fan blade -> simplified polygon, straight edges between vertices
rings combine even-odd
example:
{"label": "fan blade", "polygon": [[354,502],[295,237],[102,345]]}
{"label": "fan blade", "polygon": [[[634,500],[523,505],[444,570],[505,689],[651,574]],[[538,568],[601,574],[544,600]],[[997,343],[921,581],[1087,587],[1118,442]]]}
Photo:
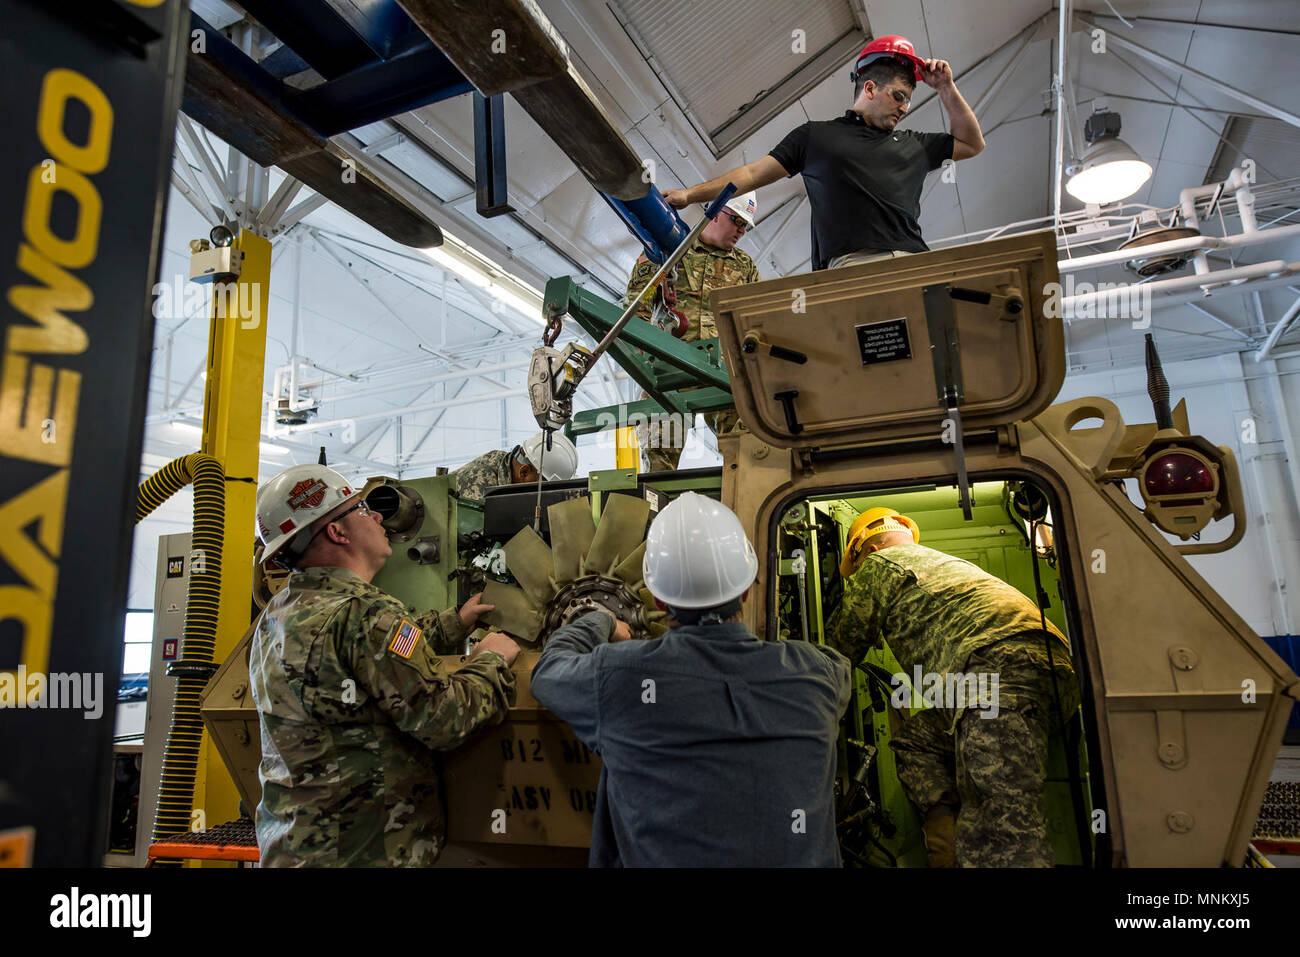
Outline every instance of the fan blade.
{"label": "fan blade", "polygon": [[535,642],[542,628],[542,613],[532,602],[525,591],[518,587],[494,581],[487,581],[481,601],[495,606],[494,610],[480,614],[479,621],[523,641]]}
{"label": "fan blade", "polygon": [[621,559],[636,549],[639,543],[643,543],[650,505],[642,498],[624,494],[611,494],[607,498],[594,538],[586,554],[584,564],[586,573],[601,575],[611,575]]}
{"label": "fan blade", "polygon": [[536,607],[543,607],[556,594],[556,588],[552,577],[553,565],[552,550],[531,526],[525,526],[503,547],[508,568]]}
{"label": "fan blade", "polygon": [[548,518],[552,548],[555,581],[559,584],[567,584],[577,579],[582,573],[582,563],[595,535],[595,526],[592,519],[590,497],[584,496],[548,506]]}
{"label": "fan blade", "polygon": [[622,561],[614,571],[613,577],[621,580],[635,591],[639,588],[642,582],[642,568],[646,544],[642,540],[637,548]]}

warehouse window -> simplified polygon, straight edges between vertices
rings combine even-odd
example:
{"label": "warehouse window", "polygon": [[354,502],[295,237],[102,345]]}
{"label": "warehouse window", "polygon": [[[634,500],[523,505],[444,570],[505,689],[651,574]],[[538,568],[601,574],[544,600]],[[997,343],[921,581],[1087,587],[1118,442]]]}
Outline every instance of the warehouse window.
{"label": "warehouse window", "polygon": [[153,635],[153,612],[149,610],[128,610],[125,617],[122,674],[147,673],[150,669],[150,657]]}

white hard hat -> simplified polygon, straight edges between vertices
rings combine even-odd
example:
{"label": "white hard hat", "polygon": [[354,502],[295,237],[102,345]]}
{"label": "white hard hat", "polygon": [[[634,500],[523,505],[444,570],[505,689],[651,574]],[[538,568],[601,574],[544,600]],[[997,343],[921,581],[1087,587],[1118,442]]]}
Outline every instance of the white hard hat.
{"label": "white hard hat", "polygon": [[310,537],[307,532],[312,523],[360,494],[340,473],[328,467],[315,464],[304,464],[289,467],[262,486],[257,495],[256,512],[259,537],[263,544],[262,562],[267,562],[293,542],[296,550],[304,549]]}
{"label": "white hard hat", "polygon": [[578,463],[578,453],[576,447],[566,436],[559,432],[553,432],[550,449],[545,447],[546,432],[539,432],[522,443],[522,454],[540,473],[546,481],[568,480],[576,474]]}
{"label": "white hard hat", "polygon": [[725,204],[725,208],[729,209],[746,220],[751,230],[755,225],[755,220],[757,207],[756,194],[753,190],[745,193],[735,195]]}
{"label": "white hard hat", "polygon": [[683,609],[704,609],[724,605],[742,595],[755,580],[758,570],[758,559],[738,517],[720,502],[694,492],[685,492],[664,508],[651,524],[647,538],[642,571],[646,586],[654,597],[668,606]]}

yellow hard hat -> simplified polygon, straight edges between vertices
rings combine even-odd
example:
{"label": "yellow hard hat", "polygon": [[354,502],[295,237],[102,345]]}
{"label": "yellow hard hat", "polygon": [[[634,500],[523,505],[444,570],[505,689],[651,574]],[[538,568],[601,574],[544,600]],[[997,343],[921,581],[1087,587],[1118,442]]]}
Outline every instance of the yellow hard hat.
{"label": "yellow hard hat", "polygon": [[886,518],[891,518],[907,526],[913,536],[913,542],[919,544],[920,532],[915,521],[894,509],[886,507],[874,507],[861,513],[855,520],[850,528],[840,567],[840,576],[847,578],[856,571],[864,557],[863,547],[869,539],[883,530],[870,528]]}

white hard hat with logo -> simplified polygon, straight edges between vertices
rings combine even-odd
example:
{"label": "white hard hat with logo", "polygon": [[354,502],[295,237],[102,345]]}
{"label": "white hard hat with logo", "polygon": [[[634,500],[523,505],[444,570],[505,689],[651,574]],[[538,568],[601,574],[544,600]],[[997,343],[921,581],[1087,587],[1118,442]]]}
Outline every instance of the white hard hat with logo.
{"label": "white hard hat with logo", "polygon": [[745,193],[735,195],[725,204],[725,208],[729,209],[745,219],[751,229],[755,226],[757,205],[756,194],[753,190]]}
{"label": "white hard hat with logo", "polygon": [[309,528],[314,522],[360,494],[339,472],[325,466],[313,464],[291,466],[267,482],[258,492],[256,511],[259,538],[263,544],[262,562],[266,563],[290,546],[290,551],[302,550],[310,539]]}
{"label": "white hard hat with logo", "polygon": [[652,523],[647,538],[643,564],[643,578],[651,594],[666,605],[682,609],[706,609],[723,605],[741,596],[755,580],[758,569],[758,559],[738,517],[720,502],[694,492],[685,492],[665,507]]}
{"label": "white hard hat with logo", "polygon": [[539,432],[522,443],[522,453],[531,465],[538,470],[546,481],[568,480],[576,474],[578,464],[578,453],[576,447],[566,436],[559,432],[552,432],[551,448],[545,448],[546,432]]}

